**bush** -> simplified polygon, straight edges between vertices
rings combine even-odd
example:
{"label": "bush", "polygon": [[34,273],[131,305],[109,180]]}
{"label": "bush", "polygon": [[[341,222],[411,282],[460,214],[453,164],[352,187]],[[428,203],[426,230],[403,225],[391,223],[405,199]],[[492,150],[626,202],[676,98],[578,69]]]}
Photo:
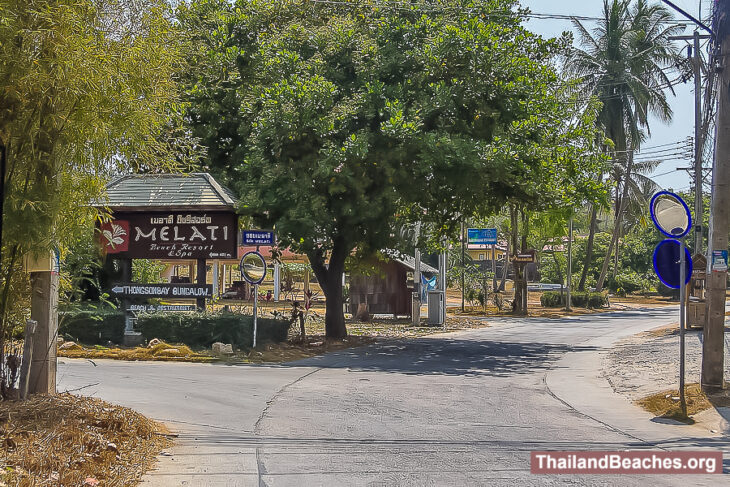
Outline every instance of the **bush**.
{"label": "bush", "polygon": [[[238,348],[251,348],[253,339],[253,316],[229,313],[153,313],[139,315],[137,322],[138,329],[146,340],[157,338],[164,341],[181,343],[194,347],[209,347],[215,342],[231,343]],[[286,340],[290,325],[288,321],[265,318],[257,318],[257,344],[282,342]]]}
{"label": "bush", "polygon": [[[609,306],[607,293],[601,293],[573,292],[571,295],[571,304],[573,307],[594,308],[601,308]],[[541,305],[544,307],[562,307],[566,304],[567,294],[554,291],[547,291],[542,294],[541,299]]]}
{"label": "bush", "polygon": [[75,340],[85,344],[105,344],[109,341],[116,343],[121,343],[123,339],[125,326],[125,317],[122,311],[109,308],[87,308],[83,309],[76,309],[59,312],[59,334],[71,336]]}
{"label": "bush", "polygon": [[615,292],[622,288],[626,294],[634,293],[638,291],[645,292],[649,291],[652,286],[650,280],[638,273],[629,271],[626,271],[608,280],[607,285],[610,291]]}
{"label": "bush", "polygon": [[547,291],[542,294],[541,299],[541,305],[544,307],[560,307],[565,305],[566,298],[564,294],[556,291]]}
{"label": "bush", "polygon": [[676,289],[670,288],[663,283],[661,281],[657,287],[658,295],[665,297],[670,297],[674,299],[679,300],[680,289]]}

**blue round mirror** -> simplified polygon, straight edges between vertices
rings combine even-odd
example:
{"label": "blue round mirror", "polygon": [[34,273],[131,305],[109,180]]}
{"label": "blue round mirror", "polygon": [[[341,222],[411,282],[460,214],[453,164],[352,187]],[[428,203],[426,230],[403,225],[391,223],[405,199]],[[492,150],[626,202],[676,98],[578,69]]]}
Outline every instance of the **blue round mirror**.
{"label": "blue round mirror", "polygon": [[672,238],[680,238],[685,236],[689,231],[692,225],[691,218],[691,214],[688,206],[680,196],[668,191],[662,191],[655,194],[650,203],[650,212],[652,220],[661,233]]}

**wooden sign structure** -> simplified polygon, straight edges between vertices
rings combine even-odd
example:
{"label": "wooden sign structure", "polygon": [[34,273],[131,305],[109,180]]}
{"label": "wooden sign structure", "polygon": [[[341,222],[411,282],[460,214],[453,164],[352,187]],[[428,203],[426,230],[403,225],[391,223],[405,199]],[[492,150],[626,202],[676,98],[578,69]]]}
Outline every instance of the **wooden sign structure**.
{"label": "wooden sign structure", "polygon": [[535,250],[531,250],[526,252],[512,255],[510,260],[514,263],[535,263]]}
{"label": "wooden sign structure", "polygon": [[[107,186],[108,200],[97,205],[111,211],[111,220],[98,226],[101,249],[107,257],[119,260],[122,273],[121,281],[112,285],[112,294],[121,298],[123,309],[130,310],[133,300],[144,300],[151,297],[174,299],[194,299],[198,309],[205,309],[207,299],[213,297],[213,287],[207,284],[207,259],[236,259],[238,252],[238,218],[235,210],[237,202],[230,192],[221,186],[207,173],[188,174],[139,174],[120,176]],[[131,269],[133,259],[183,260],[196,262],[195,284],[168,283],[154,284],[133,283]],[[133,331],[131,320],[128,319],[124,337],[138,335]],[[162,305],[167,306],[187,306],[183,305]],[[170,311],[179,309],[161,309]]]}

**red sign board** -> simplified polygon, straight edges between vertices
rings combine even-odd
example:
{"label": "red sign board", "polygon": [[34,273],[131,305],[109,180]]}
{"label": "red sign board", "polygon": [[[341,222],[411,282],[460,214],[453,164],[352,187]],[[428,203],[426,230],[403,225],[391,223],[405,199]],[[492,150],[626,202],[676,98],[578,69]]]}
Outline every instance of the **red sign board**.
{"label": "red sign board", "polygon": [[113,220],[100,226],[100,238],[102,247],[106,253],[122,258],[137,259],[235,259],[237,255],[238,221],[235,212],[206,212],[170,211],[161,212],[115,213]]}

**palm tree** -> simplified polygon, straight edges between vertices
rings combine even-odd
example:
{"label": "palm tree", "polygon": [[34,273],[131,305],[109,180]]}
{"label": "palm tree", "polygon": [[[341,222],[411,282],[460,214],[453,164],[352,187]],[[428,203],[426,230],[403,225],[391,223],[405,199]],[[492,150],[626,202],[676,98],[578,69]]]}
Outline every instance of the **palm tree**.
{"label": "palm tree", "polygon": [[[617,189],[615,226],[607,254],[597,285],[597,291],[602,289],[611,256],[620,232],[622,218],[628,202],[631,185],[624,176],[633,174],[633,150],[638,149],[644,136],[642,128],[649,134],[648,117],[653,114],[663,121],[670,121],[672,112],[667,101],[665,89],[674,90],[665,68],[675,65],[679,59],[678,51],[672,46],[669,37],[678,33],[683,28],[669,23],[672,19],[670,12],[659,4],[649,5],[647,0],[638,0],[632,5],[629,0],[604,0],[603,18],[591,33],[580,21],[574,21],[583,48],[574,48],[566,69],[579,79],[583,92],[598,98],[603,104],[598,120],[604,129],[606,136],[613,141],[613,160],[623,171],[613,171]],[[592,214],[588,245],[591,250],[595,229],[595,208]],[[584,270],[588,267],[592,253],[587,252]]]}

